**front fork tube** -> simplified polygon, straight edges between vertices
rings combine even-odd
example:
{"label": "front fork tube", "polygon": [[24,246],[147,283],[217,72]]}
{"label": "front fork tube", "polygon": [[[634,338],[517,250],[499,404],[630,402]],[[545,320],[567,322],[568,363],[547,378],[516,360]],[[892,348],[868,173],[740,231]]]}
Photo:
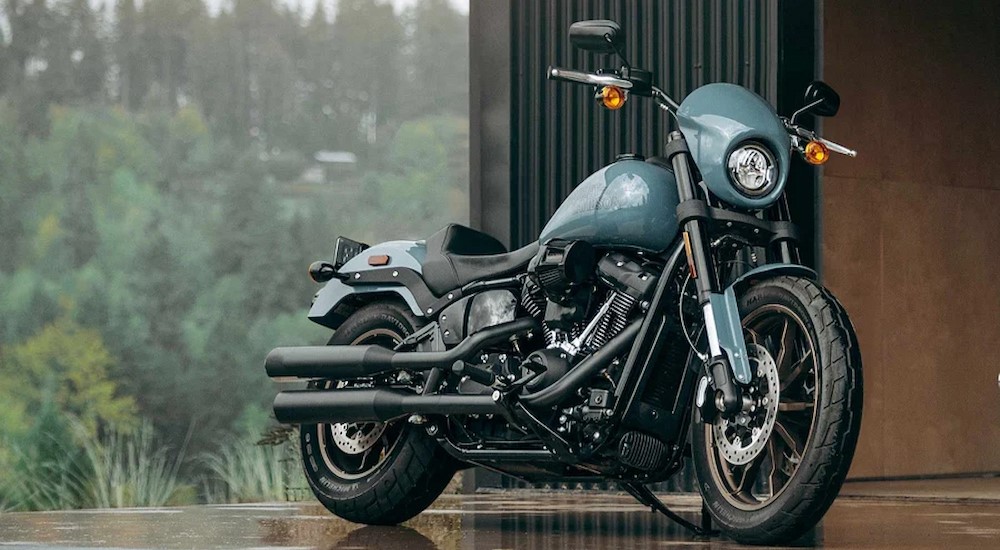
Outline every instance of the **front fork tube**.
{"label": "front fork tube", "polygon": [[[723,293],[719,292],[715,268],[710,255],[711,245],[704,222],[698,219],[692,219],[683,224],[684,242],[690,274],[696,285],[698,300],[703,312],[710,355],[707,372],[709,382],[716,391],[715,406],[726,414],[734,414],[743,408],[742,392],[736,382],[750,383],[749,364],[734,292],[730,287]],[[678,146],[677,141],[684,143],[683,134],[675,131],[670,134],[668,148],[677,184],[680,202],[697,199],[687,146]]]}
{"label": "front fork tube", "polygon": [[[777,255],[780,262],[787,264],[800,264],[800,255],[798,249],[789,240],[782,240],[777,245]],[[791,220],[790,211],[787,196],[783,195],[776,206],[778,220],[787,221]]]}

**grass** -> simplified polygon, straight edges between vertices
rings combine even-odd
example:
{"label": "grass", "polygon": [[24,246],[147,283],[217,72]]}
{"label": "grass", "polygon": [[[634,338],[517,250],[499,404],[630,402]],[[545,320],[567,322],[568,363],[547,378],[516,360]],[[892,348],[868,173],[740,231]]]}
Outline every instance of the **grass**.
{"label": "grass", "polygon": [[8,459],[9,464],[0,491],[4,508],[11,510],[37,510],[163,506],[172,499],[181,485],[178,480],[178,470],[183,452],[171,459],[167,449],[157,445],[153,427],[145,422],[135,429],[126,430],[106,429],[99,435],[92,434],[77,420],[68,420],[63,427],[37,433],[22,441],[10,445]]}
{"label": "grass", "polygon": [[305,482],[300,467],[298,454],[290,443],[286,442],[279,445],[267,445],[256,443],[247,439],[240,439],[223,446],[218,452],[203,457],[204,463],[213,477],[212,481],[206,484],[206,495],[210,502],[252,502],[289,500],[289,491],[305,486]]}
{"label": "grass", "polygon": [[[35,429],[18,439],[0,444],[0,511],[15,510],[23,511],[98,508],[152,507],[193,503],[199,500],[210,503],[298,500],[299,493],[308,492],[297,449],[287,434],[255,443],[250,437],[234,438],[216,451],[184,464],[184,449],[173,452],[157,438],[153,426],[146,421],[133,429],[104,428],[95,434],[80,421],[57,414],[42,413]],[[194,484],[184,480],[180,472],[183,463],[189,476],[200,469],[204,491],[199,499]]]}
{"label": "grass", "polygon": [[183,451],[171,460],[165,448],[156,446],[153,428],[149,423],[143,423],[139,429],[129,432],[109,431],[103,438],[83,439],[85,453],[89,476],[87,484],[89,504],[98,508],[155,507],[167,505],[179,489],[178,471],[183,455]]}

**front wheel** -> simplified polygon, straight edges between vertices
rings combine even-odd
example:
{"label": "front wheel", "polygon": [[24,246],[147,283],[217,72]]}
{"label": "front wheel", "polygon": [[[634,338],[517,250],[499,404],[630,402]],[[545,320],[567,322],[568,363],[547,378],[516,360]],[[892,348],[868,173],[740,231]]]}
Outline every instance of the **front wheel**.
{"label": "front wheel", "polygon": [[693,416],[692,453],[702,495],[714,520],[725,534],[744,544],[778,544],[793,541],[815,525],[833,502],[847,474],[859,435],[862,404],[862,382],[861,361],[856,336],[844,309],[828,291],[809,279],[781,276],[755,284],[741,296],[739,306],[755,381],[745,390],[753,405],[731,417],[718,416],[710,423],[703,422],[697,406]]}

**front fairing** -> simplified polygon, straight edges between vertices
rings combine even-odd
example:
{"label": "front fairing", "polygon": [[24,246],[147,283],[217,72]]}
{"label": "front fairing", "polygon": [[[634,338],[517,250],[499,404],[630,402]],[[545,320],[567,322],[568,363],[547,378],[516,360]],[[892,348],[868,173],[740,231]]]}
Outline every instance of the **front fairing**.
{"label": "front fairing", "polygon": [[[744,88],[733,84],[718,83],[704,86],[691,93],[681,104],[677,112],[677,120],[699,171],[712,194],[727,204],[748,209],[761,209],[775,202],[781,195],[787,182],[791,159],[791,145],[788,133],[772,106],[759,96]],[[728,174],[728,159],[733,150],[747,141],[755,141],[769,148],[777,160],[778,182],[769,194],[759,197],[750,197],[738,192]]]}

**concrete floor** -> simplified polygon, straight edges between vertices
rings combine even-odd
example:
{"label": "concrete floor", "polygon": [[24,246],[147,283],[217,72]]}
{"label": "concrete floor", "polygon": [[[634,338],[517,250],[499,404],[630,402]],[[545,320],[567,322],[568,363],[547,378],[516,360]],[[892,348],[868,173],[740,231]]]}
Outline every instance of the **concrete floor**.
{"label": "concrete floor", "polygon": [[[591,548],[644,549],[679,547],[722,549],[737,546],[723,539],[699,540],[623,495],[570,492],[518,492],[468,495],[445,495],[429,510],[398,528],[364,527],[339,520],[314,503],[266,504],[172,508],[0,514],[0,550],[11,548],[225,548],[454,549],[587,549]],[[838,548],[1000,548],[1000,478],[882,483],[850,483],[816,530],[799,543]],[[673,507],[693,519],[700,505],[697,496],[675,495],[666,498]]]}

